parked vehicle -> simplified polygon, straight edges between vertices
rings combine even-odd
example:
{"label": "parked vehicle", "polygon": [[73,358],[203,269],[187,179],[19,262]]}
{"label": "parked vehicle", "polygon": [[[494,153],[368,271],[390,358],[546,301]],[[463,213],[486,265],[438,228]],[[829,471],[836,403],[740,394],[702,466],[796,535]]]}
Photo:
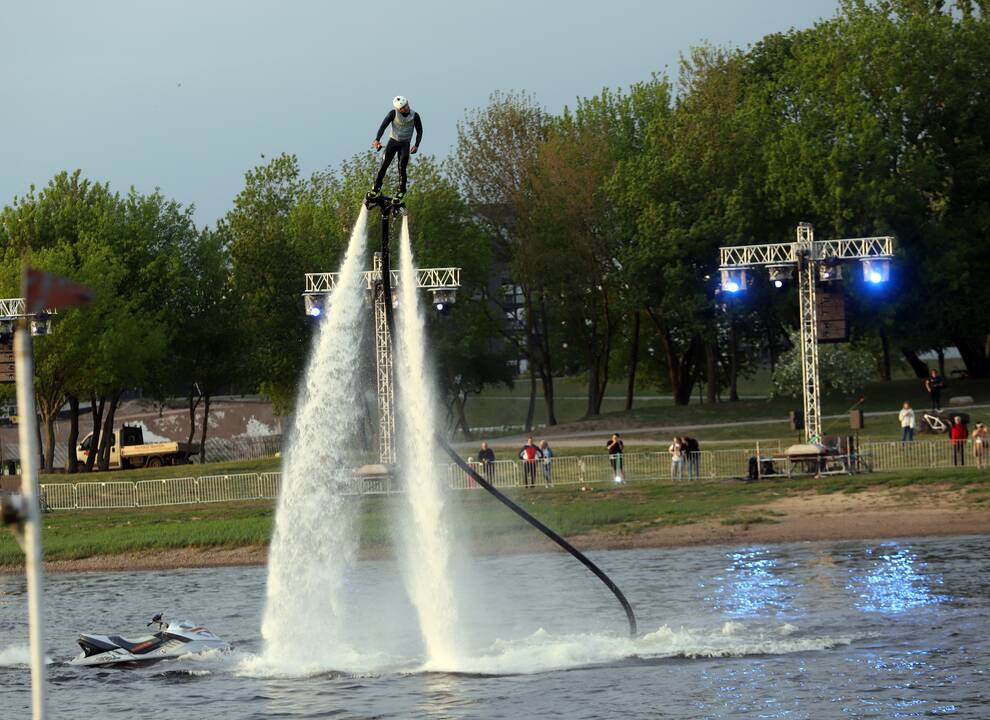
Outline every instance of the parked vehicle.
{"label": "parked vehicle", "polygon": [[[195,445],[173,441],[153,443],[145,443],[141,426],[125,426],[114,431],[109,454],[110,459],[109,468],[114,469],[122,469],[187,464],[198,451]],[[91,452],[95,452],[98,448],[93,448],[93,433],[88,433],[77,446],[77,460],[85,463]]]}

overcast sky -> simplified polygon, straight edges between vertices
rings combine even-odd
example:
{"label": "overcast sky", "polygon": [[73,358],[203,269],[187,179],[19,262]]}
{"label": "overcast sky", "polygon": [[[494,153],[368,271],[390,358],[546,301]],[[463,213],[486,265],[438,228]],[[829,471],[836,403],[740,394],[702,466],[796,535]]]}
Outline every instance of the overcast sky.
{"label": "overcast sky", "polygon": [[211,224],[229,209],[247,170],[282,151],[296,154],[307,176],[367,148],[394,95],[403,93],[424,119],[423,151],[445,157],[455,140],[455,128],[467,108],[482,107],[494,90],[528,90],[553,113],[576,98],[647,79],[654,70],[675,76],[679,55],[699,42],[745,47],[768,33],[807,26],[836,12],[838,0],[536,0],[379,2],[226,0],[104,1],[0,0],[0,207],[33,185],[43,186],[58,171],[75,169],[122,192],[132,185],[144,193],[159,187],[166,196],[197,207],[196,221]]}

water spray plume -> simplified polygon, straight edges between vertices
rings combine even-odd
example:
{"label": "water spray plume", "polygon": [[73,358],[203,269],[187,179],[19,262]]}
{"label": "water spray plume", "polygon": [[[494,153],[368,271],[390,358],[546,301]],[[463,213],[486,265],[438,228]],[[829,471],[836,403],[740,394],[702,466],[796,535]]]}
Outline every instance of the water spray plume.
{"label": "water spray plume", "polygon": [[400,235],[400,311],[398,315],[397,376],[401,399],[399,406],[400,467],[407,490],[408,514],[404,534],[405,563],[404,574],[409,595],[418,613],[429,666],[447,669],[457,668],[463,655],[459,640],[459,610],[452,570],[452,543],[442,487],[436,469],[433,429],[436,425],[433,390],[426,358],[426,330],[423,310],[419,300],[407,217],[403,217]]}
{"label": "water spray plume", "polygon": [[319,324],[298,400],[288,448],[283,465],[283,482],[275,517],[275,527],[269,551],[267,594],[262,627],[264,662],[285,672],[302,671],[300,666],[333,668],[345,650],[336,640],[342,627],[342,589],[344,570],[354,561],[356,533],[352,532],[354,504],[347,501],[343,494],[354,460],[348,456],[358,426],[359,366],[354,356],[362,328],[363,286],[360,269],[367,245],[367,209],[361,207],[336,284]]}

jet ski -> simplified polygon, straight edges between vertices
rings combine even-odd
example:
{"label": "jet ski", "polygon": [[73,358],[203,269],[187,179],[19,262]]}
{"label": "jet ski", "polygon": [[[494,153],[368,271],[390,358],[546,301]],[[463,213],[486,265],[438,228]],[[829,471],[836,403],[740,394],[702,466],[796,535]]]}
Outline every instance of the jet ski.
{"label": "jet ski", "polygon": [[204,627],[187,621],[179,622],[167,622],[157,613],[147,626],[157,625],[158,631],[151,635],[130,639],[115,635],[81,634],[77,641],[83,652],[72,659],[69,664],[79,666],[107,667],[112,666],[132,667],[152,664],[160,661],[211,650],[227,651],[231,646]]}

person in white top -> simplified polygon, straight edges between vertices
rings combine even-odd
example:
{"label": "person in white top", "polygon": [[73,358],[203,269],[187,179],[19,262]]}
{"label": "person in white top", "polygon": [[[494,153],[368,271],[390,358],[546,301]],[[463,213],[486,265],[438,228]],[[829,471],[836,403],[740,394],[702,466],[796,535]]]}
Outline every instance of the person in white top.
{"label": "person in white top", "polygon": [[909,403],[905,401],[902,408],[899,413],[899,418],[902,429],[902,444],[913,440],[915,425],[915,414]]}
{"label": "person in white top", "polygon": [[973,448],[974,457],[978,468],[986,468],[987,464],[988,450],[990,450],[990,437],[988,437],[988,430],[986,424],[978,421],[972,434]]}
{"label": "person in white top", "polygon": [[677,480],[683,479],[684,448],[682,440],[678,437],[674,437],[672,442],[668,449],[671,456],[671,478]]}

